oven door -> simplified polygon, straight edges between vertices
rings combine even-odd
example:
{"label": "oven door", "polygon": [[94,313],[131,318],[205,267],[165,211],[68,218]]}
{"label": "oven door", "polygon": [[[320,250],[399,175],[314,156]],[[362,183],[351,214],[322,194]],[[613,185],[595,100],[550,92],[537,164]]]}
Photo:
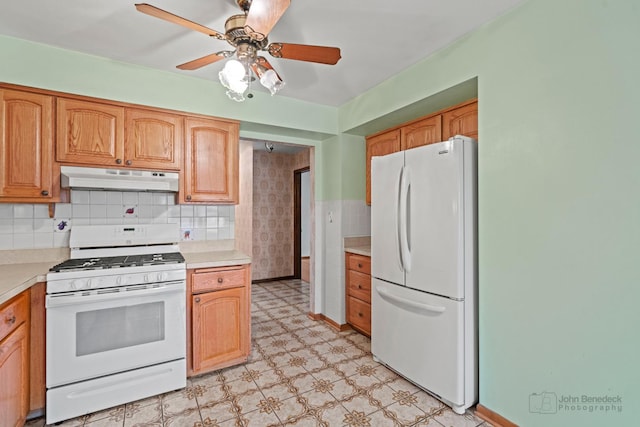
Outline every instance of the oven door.
{"label": "oven door", "polygon": [[106,375],[184,358],[186,351],[185,293],[186,287],[183,280],[153,285],[145,285],[51,295],[46,296],[46,383],[49,388]]}

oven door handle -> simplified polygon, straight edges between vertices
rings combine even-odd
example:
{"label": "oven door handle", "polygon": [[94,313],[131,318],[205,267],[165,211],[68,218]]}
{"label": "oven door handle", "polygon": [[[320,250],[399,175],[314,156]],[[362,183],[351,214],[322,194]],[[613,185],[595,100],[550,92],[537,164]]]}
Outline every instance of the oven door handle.
{"label": "oven door handle", "polygon": [[88,295],[82,295],[83,291],[54,295],[46,295],[45,307],[50,308],[74,305],[79,305],[123,299],[134,297],[146,296],[154,296],[173,293],[186,293],[185,281],[177,281],[175,282],[169,282],[158,287],[143,289],[136,289],[140,286],[130,286],[131,290],[121,290],[117,292],[106,292],[98,294]]}

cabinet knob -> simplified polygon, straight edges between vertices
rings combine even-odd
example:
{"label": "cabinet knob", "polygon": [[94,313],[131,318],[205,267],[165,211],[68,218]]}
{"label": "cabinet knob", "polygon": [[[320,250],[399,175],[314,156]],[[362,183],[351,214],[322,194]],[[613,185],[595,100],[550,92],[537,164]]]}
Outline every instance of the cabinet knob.
{"label": "cabinet knob", "polygon": [[358,263],[358,268],[362,268],[362,264],[360,263]]}
{"label": "cabinet knob", "polygon": [[42,190],[41,193],[42,196],[48,196],[49,194],[50,193],[46,190]]}
{"label": "cabinet knob", "polygon": [[220,276],[217,280],[218,283],[221,284],[222,284],[224,279],[221,277]]}
{"label": "cabinet knob", "polygon": [[16,321],[16,319],[15,315],[12,316],[6,319],[6,321],[9,325],[13,325]]}
{"label": "cabinet knob", "polygon": [[362,287],[359,283],[358,285],[358,289],[362,289]]}
{"label": "cabinet knob", "polygon": [[191,201],[192,197],[191,195],[187,195],[186,198],[187,201]]}
{"label": "cabinet knob", "polygon": [[120,164],[122,163],[122,159],[119,158],[115,160],[116,164]]}
{"label": "cabinet knob", "polygon": [[130,160],[126,160],[125,164],[128,166],[131,166],[132,165],[132,161]]}
{"label": "cabinet knob", "polygon": [[363,315],[360,311],[358,314],[359,317],[363,317]]}
{"label": "cabinet knob", "polygon": [[196,303],[199,303],[200,301],[200,297],[196,297],[195,300]]}

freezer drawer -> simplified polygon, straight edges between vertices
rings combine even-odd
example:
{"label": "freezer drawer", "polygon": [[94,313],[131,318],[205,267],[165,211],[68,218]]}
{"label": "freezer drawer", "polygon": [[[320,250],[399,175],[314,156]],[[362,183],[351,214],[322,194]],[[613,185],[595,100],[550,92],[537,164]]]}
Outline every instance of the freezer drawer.
{"label": "freezer drawer", "polygon": [[465,397],[464,388],[464,349],[464,302],[436,296],[386,282],[373,278],[372,283],[372,352],[375,357],[408,379],[454,405],[463,405]]}

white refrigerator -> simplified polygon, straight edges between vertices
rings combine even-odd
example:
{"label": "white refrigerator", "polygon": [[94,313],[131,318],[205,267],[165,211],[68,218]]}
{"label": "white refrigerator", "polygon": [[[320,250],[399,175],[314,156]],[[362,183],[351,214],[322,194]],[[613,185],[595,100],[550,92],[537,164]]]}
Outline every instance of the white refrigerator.
{"label": "white refrigerator", "polygon": [[477,145],[475,140],[459,135],[446,141],[374,158],[371,162],[372,315],[371,346],[374,358],[440,399],[459,414],[477,402]]}

